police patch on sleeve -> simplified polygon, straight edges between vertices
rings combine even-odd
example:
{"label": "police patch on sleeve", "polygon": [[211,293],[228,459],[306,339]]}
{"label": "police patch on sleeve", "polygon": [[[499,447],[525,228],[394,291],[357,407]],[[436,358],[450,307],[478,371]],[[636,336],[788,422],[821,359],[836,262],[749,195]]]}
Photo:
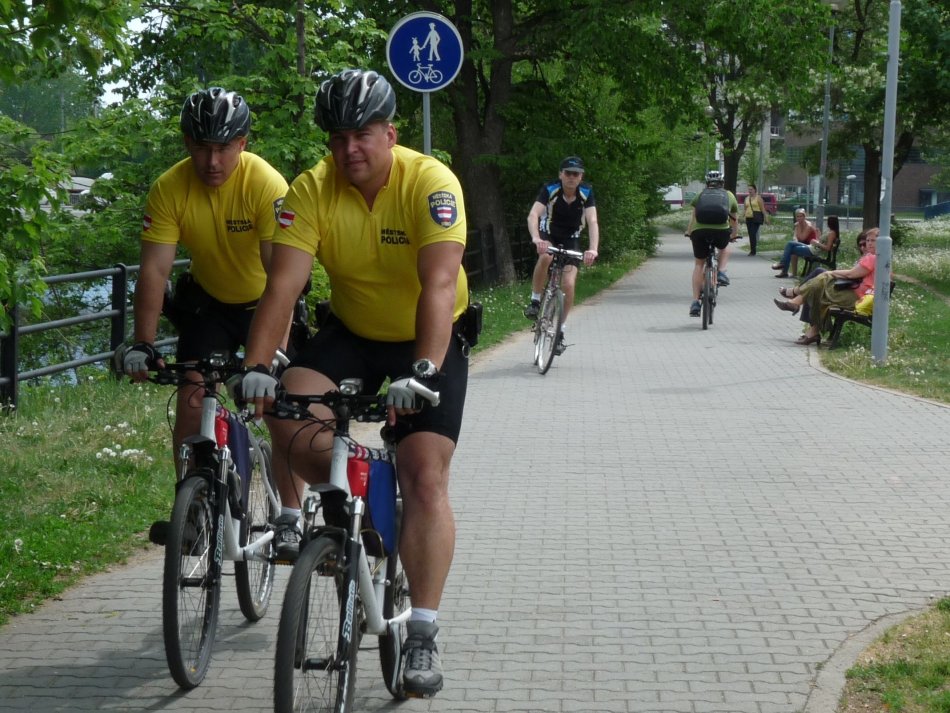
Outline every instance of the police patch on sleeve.
{"label": "police patch on sleeve", "polygon": [[430,214],[435,223],[444,228],[451,227],[458,220],[458,211],[456,198],[453,193],[446,191],[438,191],[428,196],[430,210]]}

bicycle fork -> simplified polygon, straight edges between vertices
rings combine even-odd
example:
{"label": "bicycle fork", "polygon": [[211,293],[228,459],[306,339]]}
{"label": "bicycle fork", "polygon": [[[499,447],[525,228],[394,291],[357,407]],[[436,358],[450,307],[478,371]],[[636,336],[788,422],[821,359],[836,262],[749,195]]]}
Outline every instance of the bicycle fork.
{"label": "bicycle fork", "polygon": [[359,497],[351,499],[350,526],[347,538],[344,544],[344,559],[343,566],[344,576],[341,600],[339,635],[336,654],[335,665],[343,674],[340,684],[341,690],[347,690],[349,677],[356,674],[351,669],[351,651],[354,646],[358,646],[359,609],[358,598],[360,566],[366,560],[362,555],[362,546],[359,535],[365,508],[365,502]]}

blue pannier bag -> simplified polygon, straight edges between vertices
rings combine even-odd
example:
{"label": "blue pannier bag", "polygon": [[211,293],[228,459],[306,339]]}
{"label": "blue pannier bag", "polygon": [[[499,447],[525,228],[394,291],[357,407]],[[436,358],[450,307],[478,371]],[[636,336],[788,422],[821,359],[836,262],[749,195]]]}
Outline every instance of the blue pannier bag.
{"label": "blue pannier bag", "polygon": [[[240,477],[241,482],[240,497],[238,508],[234,508],[236,503],[232,502],[232,511],[237,510],[233,514],[237,517],[243,516],[243,507],[248,501],[250,482],[251,463],[250,454],[250,440],[247,426],[237,417],[233,414],[228,415],[228,443],[234,468]],[[232,496],[236,497],[238,493],[232,488]]]}
{"label": "blue pannier bag", "polygon": [[[370,517],[370,527],[379,533],[386,554],[393,552],[397,542],[396,499],[396,478],[394,466],[390,463],[374,459],[370,464],[367,504]],[[373,548],[371,538],[364,537],[364,543],[367,547],[368,553],[379,557],[378,546]]]}

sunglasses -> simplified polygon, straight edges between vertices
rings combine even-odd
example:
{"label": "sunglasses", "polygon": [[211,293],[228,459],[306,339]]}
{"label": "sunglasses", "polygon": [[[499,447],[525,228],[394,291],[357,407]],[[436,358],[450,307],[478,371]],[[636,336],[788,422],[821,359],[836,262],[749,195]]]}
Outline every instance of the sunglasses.
{"label": "sunglasses", "polygon": [[583,171],[571,170],[564,170],[563,173],[568,176],[575,177],[577,177],[583,175]]}

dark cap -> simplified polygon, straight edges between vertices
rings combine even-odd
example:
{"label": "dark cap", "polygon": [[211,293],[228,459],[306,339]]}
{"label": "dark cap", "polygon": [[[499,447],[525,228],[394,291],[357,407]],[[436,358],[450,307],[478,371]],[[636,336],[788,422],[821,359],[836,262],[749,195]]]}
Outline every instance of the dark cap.
{"label": "dark cap", "polygon": [[576,156],[570,156],[563,160],[560,165],[560,170],[575,170],[584,171],[584,165],[582,159]]}

